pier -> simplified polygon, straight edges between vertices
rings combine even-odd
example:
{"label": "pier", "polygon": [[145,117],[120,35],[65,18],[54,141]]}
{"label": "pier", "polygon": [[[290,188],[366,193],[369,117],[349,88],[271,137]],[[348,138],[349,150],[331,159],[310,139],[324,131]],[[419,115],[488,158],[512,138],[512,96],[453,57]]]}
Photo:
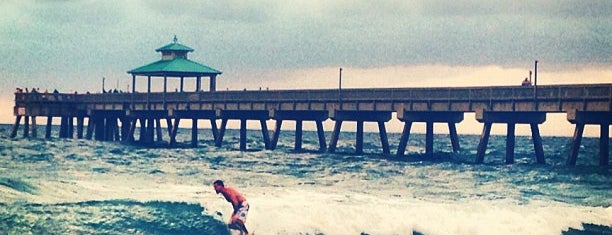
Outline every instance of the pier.
{"label": "pier", "polygon": [[[284,123],[295,122],[295,150],[302,150],[302,126],[304,121],[316,123],[320,151],[335,152],[343,123],[356,122],[356,153],[363,153],[363,127],[365,122],[372,122],[378,125],[383,155],[402,157],[405,153],[413,122],[426,123],[425,155],[433,155],[434,123],[448,124],[453,152],[461,151],[456,125],[464,120],[464,113],[475,113],[476,120],[484,124],[475,159],[477,163],[485,162],[485,155],[492,124],[503,124],[507,125],[506,146],[506,164],[514,163],[515,125],[520,124],[530,125],[537,163],[544,164],[545,160],[539,129],[539,125],[545,122],[547,113],[566,113],[568,121],[576,126],[567,160],[567,165],[575,165],[585,125],[600,125],[600,165],[609,165],[609,126],[612,122],[612,83],[530,86],[455,87],[292,90],[216,91],[216,80],[220,71],[187,59],[187,53],[194,50],[177,42],[175,37],[174,42],[156,50],[162,54],[162,60],[128,71],[132,76],[132,91],[127,93],[109,92],[86,94],[15,92],[14,114],[16,118],[10,134],[11,138],[16,137],[23,119],[23,137],[37,137],[37,118],[46,118],[45,138],[50,138],[53,118],[61,118],[59,138],[81,138],[149,145],[159,142],[167,142],[170,147],[176,145],[176,136],[181,120],[191,120],[191,147],[198,147],[198,120],[210,121],[212,135],[216,146],[222,146],[228,120],[240,120],[240,151],[247,150],[246,139],[247,121],[260,122],[263,141],[266,149],[275,149]],[[391,153],[385,125],[394,115],[405,125],[395,154]],[[335,123],[329,145],[325,140],[323,122],[330,119]],[[163,92],[151,92],[151,79],[163,78]],[[169,92],[166,86],[168,79],[180,79],[180,90]],[[147,92],[136,92],[136,79],[147,78]],[[196,91],[184,91],[183,86],[185,79],[194,79]],[[267,120],[274,120],[276,124],[271,136],[267,126]],[[210,83],[208,91],[202,90],[202,78],[208,78]],[[162,128],[162,120],[166,125],[166,132]],[[138,129],[138,141],[135,134]]]}
{"label": "pier", "polygon": [[[393,113],[404,123],[404,129],[395,156],[403,156],[413,122],[426,122],[426,154],[433,154],[433,123],[443,123],[449,125],[450,134],[453,151],[460,150],[455,124],[460,123],[467,112],[475,113],[476,119],[484,124],[475,162],[483,163],[492,124],[507,124],[506,163],[513,163],[515,124],[530,124],[537,163],[544,163],[544,155],[538,126],[545,122],[547,113],[566,113],[568,121],[576,126],[567,164],[575,165],[585,125],[599,125],[601,130],[600,141],[600,165],[607,165],[609,161],[609,126],[612,122],[612,84],[600,84],[584,85],[539,85],[536,98],[533,87],[510,86],[484,87],[359,89],[343,89],[339,101],[338,90],[294,90],[139,93],[55,94],[27,93],[16,93],[14,112],[16,119],[10,135],[15,138],[23,121],[23,137],[35,136],[38,117],[46,118],[45,138],[49,138],[53,118],[60,118],[60,138],[84,138],[105,141],[122,141],[146,145],[164,139],[161,122],[165,120],[167,131],[167,141],[171,147],[174,143],[180,120],[189,119],[193,122],[191,144],[197,148],[197,120],[209,120],[216,145],[222,147],[227,121],[240,120],[240,150],[246,150],[246,121],[256,121],[261,124],[262,139],[267,149],[275,149],[284,122],[291,121],[296,123],[295,149],[301,149],[302,121],[316,122],[320,146],[319,151],[334,152],[342,124],[346,122],[357,122],[356,150],[359,154],[363,149],[363,122],[374,122],[378,124],[384,156],[390,154],[385,125],[391,118]],[[328,119],[336,122],[330,142],[326,143],[322,122]],[[272,118],[276,123],[271,139],[266,122]],[[135,140],[134,133],[139,129],[139,139]],[[217,128],[218,120],[222,125]],[[76,135],[74,125],[76,119]]]}

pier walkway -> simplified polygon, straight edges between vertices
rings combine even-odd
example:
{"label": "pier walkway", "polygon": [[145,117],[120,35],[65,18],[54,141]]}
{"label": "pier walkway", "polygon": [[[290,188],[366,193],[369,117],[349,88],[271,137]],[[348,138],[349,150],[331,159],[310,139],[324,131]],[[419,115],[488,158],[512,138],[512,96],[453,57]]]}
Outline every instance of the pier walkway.
{"label": "pier walkway", "polygon": [[[434,123],[448,123],[453,151],[461,150],[455,125],[463,120],[465,112],[473,112],[483,127],[475,162],[483,163],[492,124],[507,124],[506,163],[514,162],[515,124],[528,124],[531,128],[537,163],[545,162],[538,125],[546,121],[546,113],[566,113],[568,121],[575,125],[575,132],[567,161],[567,165],[575,165],[585,125],[599,125],[601,130],[600,141],[600,165],[609,165],[609,126],[612,122],[612,84],[575,84],[569,85],[470,87],[358,89],[234,91],[187,92],[68,94],[16,93],[14,112],[16,119],[10,137],[16,137],[23,118],[23,137],[36,136],[36,121],[38,117],[47,117],[45,138],[50,138],[53,117],[61,118],[59,138],[93,138],[97,140],[135,142],[145,145],[165,140],[170,146],[176,144],[176,136],[180,121],[186,119],[192,119],[192,146],[197,147],[197,120],[210,120],[213,137],[217,146],[221,147],[228,120],[240,120],[240,150],[246,150],[246,121],[260,121],[262,136],[266,149],[275,149],[284,121],[296,121],[295,149],[300,151],[302,140],[302,125],[304,121],[316,122],[320,151],[335,152],[343,122],[357,122],[356,153],[363,153],[363,127],[365,122],[376,122],[379,128],[383,155],[391,155],[384,123],[391,120],[393,113],[405,124],[395,156],[404,156],[413,123],[418,122],[426,123],[426,154],[433,154]],[[329,144],[326,143],[322,122],[330,118],[335,124]],[[274,130],[270,136],[266,121],[271,119],[276,120]],[[166,122],[168,139],[163,140],[162,119]],[[76,119],[76,137],[73,124]],[[134,136],[138,129],[138,141]]]}

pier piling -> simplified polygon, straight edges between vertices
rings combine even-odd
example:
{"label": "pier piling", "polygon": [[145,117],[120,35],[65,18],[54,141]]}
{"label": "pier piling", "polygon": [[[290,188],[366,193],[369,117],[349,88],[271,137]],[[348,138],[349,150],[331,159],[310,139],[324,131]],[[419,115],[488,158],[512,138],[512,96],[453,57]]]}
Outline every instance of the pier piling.
{"label": "pier piling", "polygon": [[45,130],[45,139],[49,139],[51,138],[52,128],[52,118],[51,116],[47,116],[47,120]]}
{"label": "pier piling", "polygon": [[540,164],[544,163],[544,160],[542,142],[537,125],[546,121],[546,112],[528,111],[517,111],[513,112],[507,111],[500,111],[496,112],[483,110],[476,111],[476,118],[479,122],[484,123],[483,130],[478,147],[476,159],[476,163],[483,163],[492,124],[495,123],[502,123],[507,124],[506,147],[506,154],[505,160],[506,164],[512,164],[514,161],[515,135],[515,128],[516,124],[528,124],[531,126],[533,142],[536,155],[536,162]]}
{"label": "pier piling", "polygon": [[[276,149],[283,121],[289,120],[296,121],[295,150],[300,151],[303,147],[303,121],[316,121],[319,151],[336,151],[342,124],[346,122],[356,122],[355,152],[364,153],[364,123],[377,121],[383,154],[389,154],[385,125],[394,111],[399,119],[405,123],[396,156],[402,156],[406,150],[413,122],[424,122],[426,126],[425,141],[425,154],[434,155],[435,136],[433,132],[436,123],[447,123],[453,152],[460,152],[456,123],[462,121],[464,112],[475,112],[478,121],[484,124],[476,156],[476,162],[483,163],[492,124],[507,124],[506,150],[505,163],[514,162],[515,124],[530,124],[536,163],[545,163],[544,154],[538,126],[545,120],[546,113],[567,113],[569,121],[576,126],[567,161],[568,165],[575,165],[585,125],[599,125],[600,131],[599,165],[609,165],[609,127],[612,122],[612,84],[578,84],[538,86],[537,95],[532,87],[512,86],[423,88],[373,88],[333,90],[323,89],[318,90],[214,91],[215,87],[211,84],[211,92],[202,92],[198,80],[196,92],[184,92],[182,83],[183,77],[211,77],[212,82],[220,72],[215,70],[197,74],[175,73],[161,75],[139,69],[131,70],[133,86],[130,93],[56,94],[50,96],[34,93],[15,93],[15,104],[13,112],[16,118],[10,133],[11,138],[16,137],[23,119],[23,138],[37,137],[37,117],[47,117],[45,138],[51,138],[53,117],[60,120],[59,138],[73,138],[76,118],[76,138],[82,138],[83,127],[87,128],[85,138],[103,141],[117,141],[134,142],[136,128],[141,130],[137,143],[147,145],[164,140],[160,122],[163,117],[167,121],[170,146],[175,146],[180,119],[192,119],[196,124],[192,128],[192,146],[197,147],[197,122],[203,119],[210,120],[215,145],[221,147],[228,120],[241,120],[241,150],[246,150],[246,122],[250,120],[260,121],[265,149]],[[145,93],[135,92],[135,76],[145,76],[148,83],[151,77],[164,77],[164,92],[151,92],[149,83]],[[181,81],[181,92],[168,92],[165,88],[168,77],[179,77]],[[326,144],[322,122],[331,118],[335,122],[329,145]],[[276,119],[276,125],[271,140],[268,134],[266,120]],[[221,119],[221,127],[217,130],[216,119]],[[85,127],[84,118],[88,119]]]}
{"label": "pier piling", "polygon": [[12,127],[11,131],[10,138],[15,138],[17,134],[20,124],[21,120],[23,116],[21,115],[17,115],[16,118],[16,120],[13,126]]}
{"label": "pier piling", "polygon": [[573,166],[576,165],[578,155],[585,126],[586,125],[600,125],[599,156],[599,165],[604,166],[609,165],[609,126],[612,125],[612,112],[602,111],[585,112],[574,110],[566,114],[569,122],[576,125],[570,149],[567,160],[567,165]]}
{"label": "pier piling", "polygon": [[322,122],[328,118],[328,113],[325,111],[292,110],[290,111],[278,111],[274,110],[270,112],[270,118],[275,119],[275,127],[272,138],[270,141],[270,149],[276,149],[279,138],[281,131],[282,125],[285,120],[295,121],[295,136],[294,151],[302,151],[303,133],[303,121],[312,121],[316,122],[317,128],[317,132],[319,144],[319,151],[324,152],[326,149],[326,145],[324,132]]}
{"label": "pier piling", "polygon": [[453,152],[459,152],[460,148],[455,125],[463,120],[464,116],[464,112],[448,111],[408,111],[400,110],[398,113],[398,119],[404,123],[404,127],[397,151],[396,156],[400,157],[404,155],[410,135],[411,127],[414,122],[424,122],[426,125],[426,155],[431,156],[434,154],[434,123],[447,123],[449,127],[449,133],[453,149]]}
{"label": "pier piling", "polygon": [[[349,121],[356,122],[356,140],[355,153],[359,154],[363,154],[363,130],[364,122],[377,122],[379,125],[379,132],[381,136],[386,136],[386,129],[384,128],[384,124],[391,119],[391,112],[381,111],[369,111],[335,110],[331,113],[330,118],[336,122],[334,128],[328,150],[330,152],[335,152],[341,128],[343,122]],[[380,139],[383,151],[385,155],[385,149],[389,147],[384,137]],[[383,127],[380,128],[381,123]]]}

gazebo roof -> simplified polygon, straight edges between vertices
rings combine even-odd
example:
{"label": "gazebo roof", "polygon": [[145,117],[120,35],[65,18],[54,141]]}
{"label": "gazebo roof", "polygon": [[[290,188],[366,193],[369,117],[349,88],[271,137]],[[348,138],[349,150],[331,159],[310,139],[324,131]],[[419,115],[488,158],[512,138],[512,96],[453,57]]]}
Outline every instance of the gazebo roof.
{"label": "gazebo roof", "polygon": [[175,35],[172,43],[166,45],[155,50],[158,52],[162,52],[162,59],[158,61],[133,69],[127,72],[133,75],[156,76],[185,77],[214,76],[222,73],[222,72],[202,64],[187,59],[187,53],[194,51],[195,50],[179,43],[176,35]]}
{"label": "gazebo roof", "polygon": [[204,76],[217,75],[222,73],[222,72],[207,66],[187,59],[181,58],[177,58],[170,60],[160,60],[156,62],[151,63],[129,71],[127,72],[134,75],[157,76]]}
{"label": "gazebo roof", "polygon": [[156,49],[156,52],[171,51],[184,51],[191,52],[195,50],[191,48],[176,42],[175,40],[175,42],[168,44],[160,48]]}

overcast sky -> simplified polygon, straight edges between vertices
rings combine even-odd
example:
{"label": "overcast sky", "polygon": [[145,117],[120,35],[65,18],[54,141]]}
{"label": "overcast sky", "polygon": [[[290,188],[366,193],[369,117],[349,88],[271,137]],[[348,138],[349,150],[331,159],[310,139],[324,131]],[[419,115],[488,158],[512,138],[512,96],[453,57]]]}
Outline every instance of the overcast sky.
{"label": "overcast sky", "polygon": [[[291,79],[312,80],[312,88],[333,87],[322,82],[320,77],[336,78],[338,66],[346,68],[347,74],[368,74],[371,78],[355,79],[353,86],[369,86],[366,81],[375,81],[380,77],[395,77],[399,86],[426,85],[431,83],[420,81],[430,79],[440,84],[447,84],[446,79],[457,79],[447,74],[479,73],[477,77],[513,73],[518,74],[517,81],[532,68],[534,59],[541,61],[542,71],[562,77],[564,73],[576,76],[576,71],[582,71],[595,76],[576,81],[612,82],[612,0],[577,1],[521,1],[511,0],[437,1],[433,0],[413,1],[295,1],[275,0],[253,1],[112,1],[49,1],[1,0],[0,5],[0,98],[11,104],[14,87],[36,87],[66,91],[98,91],[103,77],[113,86],[125,89],[131,78],[126,71],[160,59],[154,50],[171,42],[175,34],[181,43],[195,49],[189,58],[222,71],[217,88],[268,87],[290,88]],[[392,87],[395,82],[381,80],[381,84]]]}

